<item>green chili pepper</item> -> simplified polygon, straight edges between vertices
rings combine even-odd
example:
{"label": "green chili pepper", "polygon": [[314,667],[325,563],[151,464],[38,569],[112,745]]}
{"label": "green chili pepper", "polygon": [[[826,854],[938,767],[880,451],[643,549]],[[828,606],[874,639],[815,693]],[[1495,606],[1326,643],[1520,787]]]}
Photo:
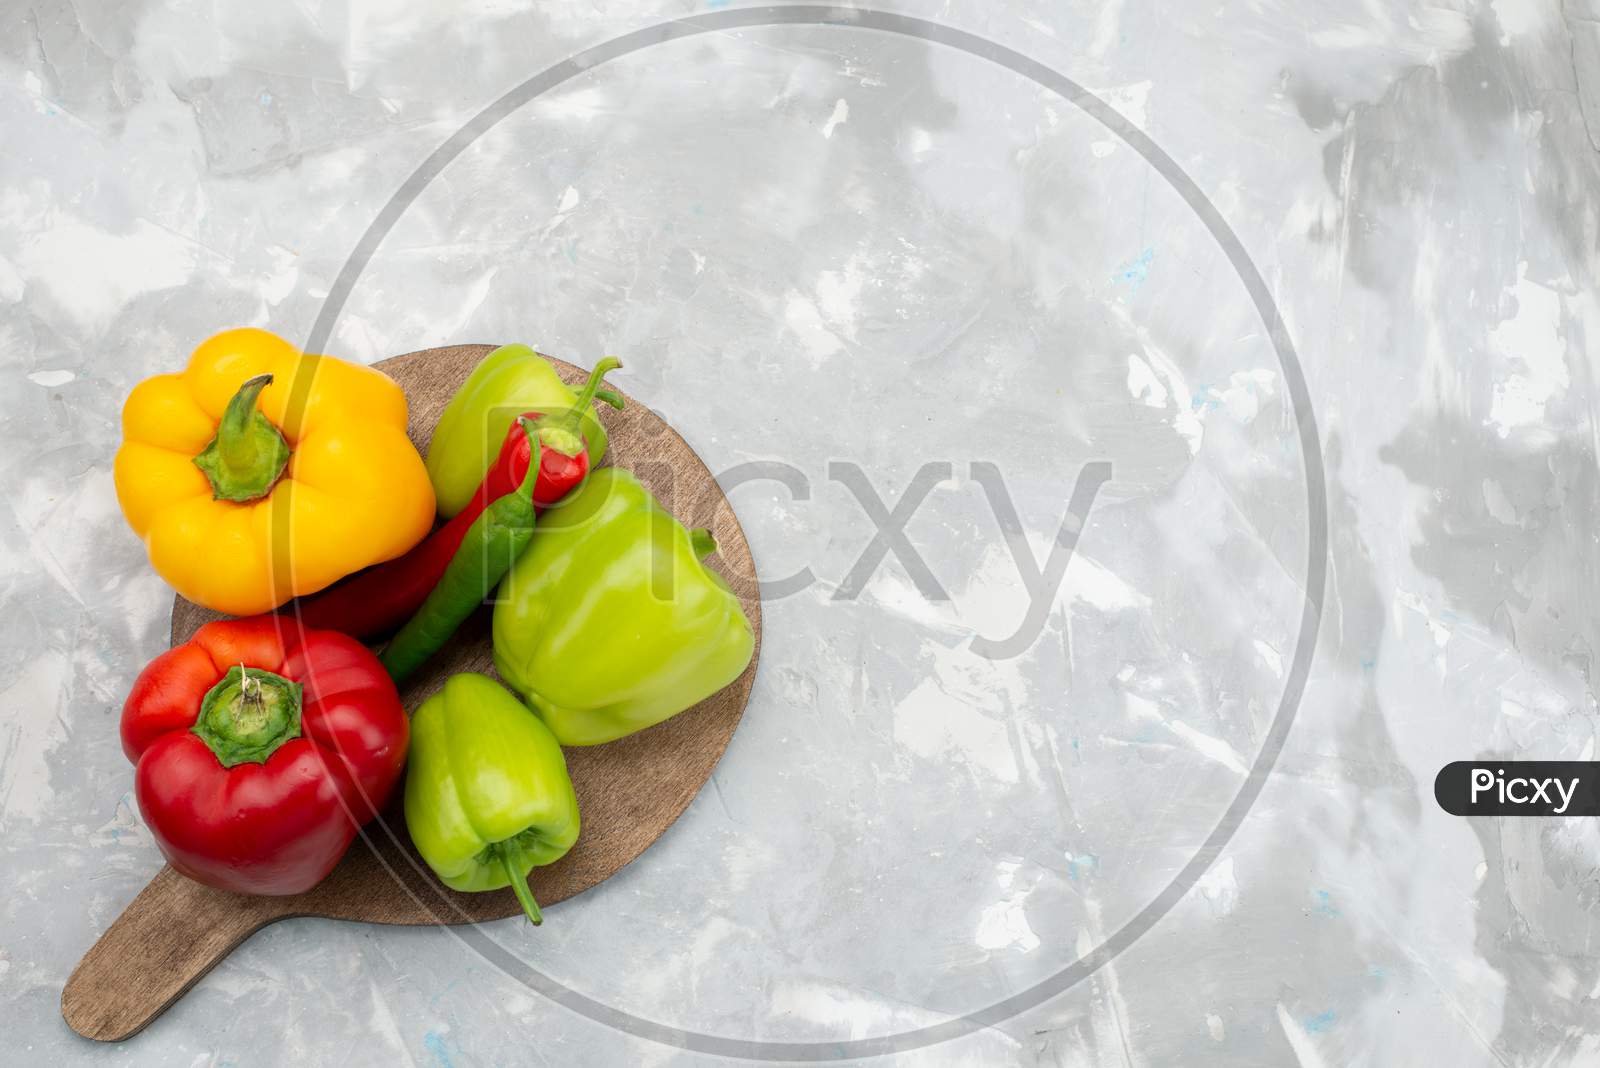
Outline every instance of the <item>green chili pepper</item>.
{"label": "green chili pepper", "polygon": [[531,922],[541,923],[539,908],[526,881],[530,868],[550,864],[562,857],[576,841],[580,827],[578,803],[561,748],[548,728],[512,694],[484,675],[465,673],[450,677],[440,691],[421,704],[412,719],[409,763],[405,788],[405,813],[408,830],[421,856],[448,887],[461,891],[486,891],[511,886]]}
{"label": "green chili pepper", "polygon": [[531,458],[522,482],[516,491],[498,498],[473,522],[437,583],[424,602],[383,651],[379,658],[398,686],[447,641],[496,586],[532,538],[537,516],[532,495],[540,466],[541,444],[529,419],[518,418],[518,424],[530,442]]}

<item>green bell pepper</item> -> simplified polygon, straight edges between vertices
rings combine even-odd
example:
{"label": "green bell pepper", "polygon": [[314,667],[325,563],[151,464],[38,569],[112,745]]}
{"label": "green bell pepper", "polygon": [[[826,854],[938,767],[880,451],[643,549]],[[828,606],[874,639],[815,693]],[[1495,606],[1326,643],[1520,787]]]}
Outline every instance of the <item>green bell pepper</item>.
{"label": "green bell pepper", "polygon": [[754,652],[754,633],[736,594],[699,559],[716,549],[708,531],[686,531],[630,473],[614,467],[593,472],[586,484],[544,514],[528,546],[501,582],[493,618],[494,660],[500,675],[525,698],[563,745],[592,745],[619,738],[665,720],[728,685],[744,671]]}
{"label": "green bell pepper", "polygon": [[[449,519],[466,506],[495,460],[514,420],[519,416],[564,411],[572,407],[578,395],[563,382],[553,365],[525,344],[502,345],[484,357],[445,407],[428,447],[425,464],[434,488],[439,513]],[[581,417],[580,430],[587,447],[590,468],[598,467],[607,445],[607,435],[592,406]],[[599,389],[595,397],[621,408],[621,397],[609,389]]]}
{"label": "green bell pepper", "polygon": [[442,690],[423,702],[412,718],[405,800],[406,824],[419,853],[446,886],[459,891],[487,891],[511,886],[531,922],[539,924],[542,918],[526,879],[531,868],[556,862],[577,841],[580,825],[577,799],[561,750],[550,730],[509,692],[487,676],[467,672],[449,677]]}

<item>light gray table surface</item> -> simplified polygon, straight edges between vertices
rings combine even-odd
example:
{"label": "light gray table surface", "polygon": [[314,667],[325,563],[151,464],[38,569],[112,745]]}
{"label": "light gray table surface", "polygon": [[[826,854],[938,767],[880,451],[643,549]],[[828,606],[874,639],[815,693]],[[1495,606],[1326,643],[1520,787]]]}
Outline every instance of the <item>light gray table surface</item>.
{"label": "light gray table surface", "polygon": [[[731,495],[768,580],[810,568],[811,582],[765,603],[765,646],[751,706],[712,782],[644,858],[532,928],[507,920],[482,932],[559,985],[636,1019],[740,1041],[840,1044],[956,1022],[1047,982],[1131,923],[1149,928],[1090,975],[1021,1013],[874,1064],[1580,1065],[1600,1062],[1599,830],[1593,820],[1460,820],[1438,810],[1431,783],[1443,763],[1482,756],[1581,759],[1595,755],[1600,7],[1591,0],[1431,4],[1234,0],[1195,3],[886,4],[1030,56],[1117,110],[1131,135],[989,58],[884,29],[820,25],[716,30],[611,58],[514,110],[423,188],[353,281],[324,349],[363,362],[446,342],[523,340],[581,363],[619,353],[618,383],[667,417],[730,484],[754,460],[796,482],[748,481]],[[140,1037],[112,1047],[79,1040],[58,1018],[59,991],[73,965],[162,863],[134,802],[115,723],[132,677],[165,644],[170,595],[120,516],[110,479],[123,396],[218,329],[255,323],[304,344],[360,236],[426,156],[500,95],[568,56],[641,27],[734,4],[7,2],[0,37],[0,524],[0,1060],[15,1064],[726,1064],[558,1006],[446,931],[291,920],[253,937]],[[1269,745],[1317,555],[1301,429],[1313,415],[1327,482],[1326,586],[1303,701],[1259,796],[1209,867],[1182,875]],[[1112,464],[1057,591],[1024,581],[989,492],[1002,483],[1034,559],[1043,560],[1086,463]],[[1237,237],[1297,348],[1312,407],[1297,418],[1287,371],[1234,264],[1172,180],[1179,171]],[[895,551],[859,587],[847,577],[879,527],[858,497],[895,502],[928,462],[927,493]],[[997,655],[1038,597],[1041,625]],[[1165,175],[1137,150],[1140,130],[1177,170]],[[1136,917],[1167,890],[1171,908],[1149,925]]]}

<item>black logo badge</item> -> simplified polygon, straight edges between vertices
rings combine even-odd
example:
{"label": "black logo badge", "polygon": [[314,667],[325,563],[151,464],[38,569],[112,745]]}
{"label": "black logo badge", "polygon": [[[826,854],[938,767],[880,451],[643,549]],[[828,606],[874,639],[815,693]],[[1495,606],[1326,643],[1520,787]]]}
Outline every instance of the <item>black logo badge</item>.
{"label": "black logo badge", "polygon": [[1600,816],[1600,762],[1479,760],[1448,763],[1436,776],[1434,791],[1437,802],[1444,811],[1459,816]]}

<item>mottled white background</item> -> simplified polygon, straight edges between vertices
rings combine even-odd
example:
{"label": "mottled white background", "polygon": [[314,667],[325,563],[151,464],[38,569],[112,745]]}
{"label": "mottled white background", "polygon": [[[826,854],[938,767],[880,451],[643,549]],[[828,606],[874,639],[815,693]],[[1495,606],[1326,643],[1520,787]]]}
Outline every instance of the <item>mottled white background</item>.
{"label": "mottled white background", "polygon": [[[642,861],[530,928],[507,920],[490,933],[559,981],[637,1016],[738,1038],[811,1042],[886,1034],[976,1010],[1056,972],[1126,921],[1175,874],[1217,819],[1258,750],[1287,671],[1305,578],[1304,478],[1280,368],[1227,260],[1159,175],[1087,117],[1016,76],[960,53],[857,29],[783,27],[673,42],[591,71],[514,115],[452,165],[401,220],[358,283],[329,349],[362,362],[445,342],[524,340],[583,363],[613,351],[628,363],[617,383],[658,408],[720,472],[751,459],[789,462],[812,481],[807,501],[755,484],[733,496],[768,578],[810,566],[819,582],[766,608],[766,645],[751,708],[712,784]],[[1088,3],[884,4],[988,36],[1065,71],[1150,134],[1210,196],[1266,276],[1301,351],[1328,459],[1332,563],[1320,645],[1300,718],[1261,800],[1222,858],[1174,912],[1112,965],[1033,1013],[902,1061],[962,1064],[1584,1064],[1600,1056],[1600,960],[1593,934],[1600,841],[1594,822],[1464,822],[1437,811],[1430,784],[1442,763],[1482,755],[1585,759],[1595,751],[1597,221],[1600,217],[1600,3]],[[116,511],[109,472],[122,396],[215,330],[248,322],[303,340],[337,271],[374,214],[429,151],[491,100],[553,61],[696,4],[142,3],[5,4],[0,49],[0,355],[5,500],[0,638],[0,1004],[8,1056],[22,1063],[714,1063],[606,1030],[508,980],[444,932],[293,920],[256,935],[144,1034],[115,1048],[82,1042],[58,1020],[57,997],[71,967],[161,863],[132,803],[115,718],[132,676],[164,645],[170,597]],[[993,663],[969,644],[1016,628],[1028,598],[968,463],[999,465],[1039,554],[1054,537],[1077,468],[1094,458],[1114,464],[1042,634],[1021,657]],[[891,501],[929,459],[956,465],[908,529],[951,599],[928,603],[894,560],[850,603],[831,596],[874,530],[827,463],[858,462]]]}

